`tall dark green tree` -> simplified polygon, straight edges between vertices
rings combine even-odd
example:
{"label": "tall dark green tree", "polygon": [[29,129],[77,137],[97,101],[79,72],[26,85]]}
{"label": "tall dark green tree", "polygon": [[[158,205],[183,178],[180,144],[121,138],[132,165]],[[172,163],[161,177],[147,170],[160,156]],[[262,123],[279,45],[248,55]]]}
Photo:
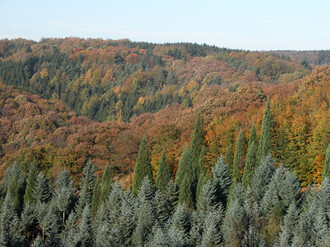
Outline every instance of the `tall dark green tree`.
{"label": "tall dark green tree", "polygon": [[90,158],[83,170],[83,175],[81,179],[81,189],[80,196],[78,202],[77,208],[76,209],[76,213],[80,216],[81,216],[86,205],[90,205],[92,202],[93,192],[96,180],[96,169],[94,165],[91,160]]}
{"label": "tall dark green tree", "polygon": [[330,179],[330,144],[328,144],[328,148],[327,149],[325,161],[324,165],[324,169],[322,175],[322,180],[324,180],[326,176],[327,177]]}
{"label": "tall dark green tree", "polygon": [[91,208],[92,210],[92,214],[94,217],[98,209],[100,201],[101,188],[100,183],[98,176],[97,176],[94,187],[93,192],[92,200],[92,204]]}
{"label": "tall dark green tree", "polygon": [[257,146],[254,141],[253,141],[249,147],[248,146],[248,150],[245,164],[244,171],[242,179],[242,183],[245,188],[246,188],[250,185],[254,170],[257,165]]}
{"label": "tall dark green tree", "polygon": [[240,181],[241,177],[241,169],[242,169],[244,165],[245,153],[245,142],[242,130],[240,130],[239,134],[235,148],[235,151],[233,165],[233,179],[235,179],[238,181]]}
{"label": "tall dark green tree", "polygon": [[45,203],[49,202],[52,196],[52,192],[50,188],[50,183],[48,179],[41,173],[37,174],[36,183],[34,190],[33,191],[33,197],[35,201],[41,203]]}
{"label": "tall dark green tree", "polygon": [[188,204],[188,206],[192,206],[193,203],[190,203],[195,201],[197,183],[196,164],[192,158],[191,149],[190,149],[187,144],[186,146],[181,157],[176,175],[176,178],[175,183],[178,189],[179,193],[179,202],[182,203],[184,202]]}
{"label": "tall dark green tree", "polygon": [[152,170],[152,168],[148,150],[147,142],[145,138],[141,138],[140,145],[138,155],[134,169],[134,178],[132,188],[132,192],[136,195],[138,192],[140,187],[143,180],[146,176],[151,180],[149,181],[153,181]]}
{"label": "tall dark green tree", "polygon": [[226,155],[226,162],[228,166],[229,170],[232,170],[233,160],[233,147],[231,143],[230,143],[227,148]]}
{"label": "tall dark green tree", "polygon": [[100,204],[102,204],[108,197],[110,193],[112,185],[112,177],[111,170],[109,164],[106,164],[102,179],[101,191],[100,200]]}
{"label": "tall dark green tree", "polygon": [[258,148],[258,140],[256,132],[255,124],[253,124],[251,128],[250,133],[248,144],[248,148],[249,147],[251,146],[254,141],[255,143],[255,144]]}
{"label": "tall dark green tree", "polygon": [[194,128],[192,136],[192,139],[190,144],[193,162],[194,162],[197,164],[199,160],[201,151],[204,145],[205,145],[204,140],[204,134],[200,113],[198,113],[194,124]]}
{"label": "tall dark green tree", "polygon": [[270,153],[271,149],[271,130],[273,126],[273,118],[272,114],[270,110],[270,102],[268,98],[266,105],[266,108],[264,114],[262,126],[260,139],[259,142],[257,155],[259,161],[266,157]]}
{"label": "tall dark green tree", "polygon": [[24,204],[29,203],[33,203],[34,201],[33,195],[33,191],[35,187],[36,183],[36,180],[38,173],[36,165],[33,165],[31,169],[28,176],[27,180],[27,184],[24,196]]}
{"label": "tall dark green tree", "polygon": [[156,185],[159,190],[163,192],[165,191],[168,184],[171,178],[171,173],[169,165],[167,161],[165,147],[162,152],[161,158],[159,164],[157,175]]}

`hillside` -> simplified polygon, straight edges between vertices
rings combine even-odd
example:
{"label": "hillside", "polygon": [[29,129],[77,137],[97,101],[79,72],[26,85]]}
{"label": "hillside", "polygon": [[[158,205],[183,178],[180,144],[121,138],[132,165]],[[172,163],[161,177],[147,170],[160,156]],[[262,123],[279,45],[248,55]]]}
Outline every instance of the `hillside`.
{"label": "hillside", "polygon": [[[243,130],[245,140],[248,140],[250,128],[255,123],[258,137],[260,135],[263,113],[267,97],[270,98],[271,111],[274,117],[274,125],[272,129],[272,147],[271,152],[278,164],[280,163],[296,172],[303,187],[315,181],[319,184],[323,168],[326,148],[329,142],[329,124],[330,66],[315,67],[313,72],[302,79],[289,83],[276,84],[258,81],[252,82],[237,83],[234,90],[229,89],[235,80],[227,84],[206,86],[196,91],[191,108],[183,104],[173,103],[155,113],[145,113],[131,118],[130,122],[114,121],[106,121],[102,123],[78,115],[55,97],[49,100],[1,84],[0,98],[1,112],[0,124],[1,136],[1,164],[2,171],[16,160],[23,171],[27,172],[32,163],[37,163],[40,169],[50,176],[57,174],[64,167],[68,168],[73,175],[80,175],[87,160],[90,156],[98,168],[103,171],[105,163],[109,162],[117,177],[124,179],[126,184],[131,184],[132,174],[140,140],[143,135],[147,137],[151,158],[151,162],[156,173],[161,151],[165,146],[172,173],[175,171],[185,144],[190,142],[197,111],[201,114],[205,136],[206,153],[204,166],[210,168],[221,154],[225,154],[229,144],[235,145],[240,129]],[[247,143],[243,148],[247,150]],[[14,56],[10,59],[16,60]]]}
{"label": "hillside", "polygon": [[[305,57],[304,53],[282,54],[233,50],[212,46],[187,43],[167,44],[155,44],[143,42],[132,42],[128,40],[110,40],[67,38],[65,39],[44,39],[39,42],[35,42],[21,39],[11,40],[0,40],[0,76],[6,84],[41,96],[46,99],[60,99],[79,115],[86,116],[95,121],[116,120],[128,122],[134,117],[149,112],[154,113],[172,104],[181,104],[186,108],[195,106],[203,92],[214,85],[221,85],[233,92],[241,85],[250,83],[263,82],[269,84],[278,84],[289,83],[301,78],[310,73],[315,66],[310,58],[308,64],[302,61],[301,57]],[[329,53],[323,53],[324,60],[314,59],[317,65],[329,62]],[[310,52],[309,57],[316,58],[320,55],[315,52]]]}

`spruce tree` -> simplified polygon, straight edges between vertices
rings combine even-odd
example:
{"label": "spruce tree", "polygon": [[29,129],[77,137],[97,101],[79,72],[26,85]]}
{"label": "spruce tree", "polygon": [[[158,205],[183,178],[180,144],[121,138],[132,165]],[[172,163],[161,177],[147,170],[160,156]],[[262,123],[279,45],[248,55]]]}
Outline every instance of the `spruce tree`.
{"label": "spruce tree", "polygon": [[166,186],[167,186],[171,178],[171,173],[169,165],[166,158],[166,154],[165,147],[162,152],[161,158],[159,164],[157,175],[156,185],[159,190],[163,192],[166,190]]}
{"label": "spruce tree", "polygon": [[248,143],[248,147],[249,147],[252,145],[253,141],[258,148],[258,141],[256,131],[255,124],[253,124],[251,128],[249,139]]}
{"label": "spruce tree", "polygon": [[189,207],[193,207],[194,203],[193,195],[192,190],[192,184],[190,178],[189,179],[188,175],[185,175],[180,187],[179,194],[179,203],[187,205]]}
{"label": "spruce tree", "polygon": [[322,180],[324,180],[326,176],[327,177],[330,179],[330,144],[329,142],[327,150],[326,155],[324,166],[324,169],[322,175]]}
{"label": "spruce tree", "polygon": [[92,210],[92,214],[94,217],[98,209],[100,201],[100,197],[101,191],[100,182],[98,176],[97,176],[94,187],[93,191],[92,202],[91,208]]}
{"label": "spruce tree", "polygon": [[109,196],[111,190],[112,184],[112,176],[110,167],[108,163],[107,163],[105,167],[105,168],[102,179],[101,191],[100,200],[100,204],[101,204],[107,200]]}
{"label": "spruce tree", "polygon": [[273,159],[270,155],[268,155],[255,170],[255,171],[252,177],[251,183],[251,187],[253,194],[257,201],[261,201],[263,197],[268,185],[270,182],[273,175],[275,171],[274,163],[275,163]]}
{"label": "spruce tree", "polygon": [[83,175],[80,182],[81,184],[81,190],[80,195],[76,209],[76,213],[80,216],[81,216],[86,205],[90,205],[92,202],[93,192],[96,180],[96,169],[94,165],[91,160],[90,158],[83,169]]}
{"label": "spruce tree", "polygon": [[202,148],[205,144],[204,143],[204,134],[200,113],[198,113],[194,124],[194,128],[190,145],[191,149],[193,163],[194,161],[196,165],[197,166]]}
{"label": "spruce tree", "polygon": [[244,152],[245,146],[245,142],[242,130],[240,130],[239,134],[235,148],[235,151],[233,165],[233,179],[235,179],[240,182],[241,176],[240,172],[244,162],[245,156],[245,150]]}
{"label": "spruce tree", "polygon": [[93,232],[92,229],[92,217],[91,210],[89,205],[86,205],[83,211],[81,221],[79,227],[78,242],[78,246],[86,247],[90,247],[94,246]]}
{"label": "spruce tree", "polygon": [[178,169],[176,173],[175,185],[179,188],[179,192],[180,191],[185,176],[187,177],[186,182],[189,183],[189,186],[185,185],[185,189],[190,188],[191,188],[192,193],[195,193],[194,189],[196,189],[197,183],[196,171],[196,167],[192,159],[191,149],[186,145],[179,162]]}
{"label": "spruce tree", "polygon": [[217,213],[214,211],[210,211],[206,214],[204,222],[204,229],[201,244],[200,246],[202,247],[219,246],[222,240],[221,231],[220,233],[220,228],[217,221]]}
{"label": "spruce tree", "polygon": [[58,209],[62,214],[62,223],[64,224],[65,219],[72,209],[76,200],[76,192],[73,183],[70,179],[69,173],[65,170],[63,170],[58,177],[55,183],[55,187],[54,194],[55,199]]}
{"label": "spruce tree", "polygon": [[40,173],[37,175],[35,188],[33,190],[33,197],[36,202],[41,203],[45,203],[49,202],[52,196],[52,192],[51,192],[49,180],[41,173]]}
{"label": "spruce tree", "polygon": [[24,196],[24,204],[29,203],[33,203],[34,201],[33,195],[33,191],[35,187],[36,183],[36,180],[38,173],[36,165],[33,165],[31,169],[28,176],[27,180],[27,184]]}
{"label": "spruce tree", "polygon": [[0,246],[18,246],[22,245],[21,232],[22,228],[21,230],[19,219],[15,211],[14,204],[14,202],[11,194],[7,194],[3,203],[1,207],[0,214]]}
{"label": "spruce tree", "polygon": [[215,164],[215,165],[212,169],[212,179],[216,192],[216,203],[220,203],[224,206],[226,205],[232,180],[232,177],[228,168],[227,164],[226,164],[221,156]]}
{"label": "spruce tree", "polygon": [[273,126],[273,119],[272,114],[270,110],[270,102],[268,98],[266,105],[266,108],[264,114],[262,125],[261,134],[258,149],[257,156],[259,161],[263,159],[269,154],[270,154],[271,148],[271,130]]}
{"label": "spruce tree", "polygon": [[248,150],[245,164],[244,171],[242,179],[242,183],[245,188],[246,188],[250,185],[254,170],[257,165],[257,146],[254,141],[250,144],[252,145],[248,147]]}
{"label": "spruce tree", "polygon": [[209,174],[206,171],[205,173],[201,173],[198,179],[198,181],[196,191],[196,200],[198,203],[199,199],[199,198],[201,194],[203,186],[207,183],[210,178]]}
{"label": "spruce tree", "polygon": [[232,171],[233,161],[233,148],[231,143],[230,143],[227,148],[226,155],[226,162],[228,165],[229,170]]}
{"label": "spruce tree", "polygon": [[145,138],[142,138],[140,144],[138,155],[134,169],[134,178],[132,187],[132,191],[136,196],[138,192],[140,187],[143,180],[146,176],[151,180],[149,181],[153,181],[152,168],[150,159],[148,151],[147,142]]}

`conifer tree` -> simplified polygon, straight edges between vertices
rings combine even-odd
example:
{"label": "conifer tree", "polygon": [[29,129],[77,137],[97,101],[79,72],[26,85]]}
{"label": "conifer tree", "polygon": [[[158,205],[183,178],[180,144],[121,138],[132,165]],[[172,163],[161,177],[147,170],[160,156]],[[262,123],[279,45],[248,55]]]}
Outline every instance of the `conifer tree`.
{"label": "conifer tree", "polygon": [[36,183],[36,180],[38,173],[36,165],[33,165],[31,169],[28,176],[27,180],[27,184],[24,196],[24,204],[29,203],[33,203],[34,201],[33,195],[33,191],[35,187]]}
{"label": "conifer tree", "polygon": [[270,153],[271,149],[271,130],[273,126],[273,119],[272,114],[270,110],[270,102],[268,98],[266,105],[266,108],[264,114],[262,125],[261,134],[258,149],[257,156],[259,161],[266,157]]}
{"label": "conifer tree", "polygon": [[73,183],[70,179],[69,173],[65,170],[63,170],[58,177],[55,183],[55,188],[54,193],[56,204],[58,208],[58,209],[62,214],[62,223],[64,224],[65,219],[67,214],[69,214],[71,209],[72,209],[76,199],[76,192]]}
{"label": "conifer tree", "polygon": [[179,202],[180,204],[184,204],[188,206],[189,207],[193,207],[194,203],[192,191],[192,184],[190,178],[187,176],[189,175],[185,175],[180,187],[179,194]]}
{"label": "conifer tree", "polygon": [[162,152],[161,158],[159,164],[157,175],[156,185],[159,190],[163,192],[166,190],[166,186],[167,186],[171,178],[171,174],[169,165],[166,158],[166,152],[165,147]]}
{"label": "conifer tree", "polygon": [[[197,184],[196,169],[196,168],[195,164],[192,159],[191,149],[186,145],[179,162],[178,169],[176,173],[176,176],[175,183],[179,190],[180,192],[183,182],[183,181],[186,176],[186,180],[185,187],[182,191],[188,191],[190,187],[190,190],[192,198],[193,200],[195,192]],[[182,198],[188,196],[188,195],[184,196],[183,193],[181,196]]]}
{"label": "conifer tree", "polygon": [[93,192],[96,180],[96,169],[94,165],[91,160],[90,158],[83,170],[83,175],[81,179],[81,189],[80,196],[78,202],[77,208],[76,209],[76,213],[80,216],[81,216],[83,211],[86,206],[86,205],[90,205],[92,202]]}
{"label": "conifer tree", "polygon": [[192,139],[190,144],[191,148],[192,158],[193,162],[195,162],[196,166],[197,166],[202,148],[205,144],[204,143],[204,134],[200,113],[198,113],[195,120],[193,133],[192,135]]}
{"label": "conifer tree", "polygon": [[206,171],[205,173],[201,173],[198,180],[196,191],[196,200],[198,203],[199,199],[199,198],[201,194],[203,186],[207,183],[210,178],[209,174]]}
{"label": "conifer tree", "polygon": [[204,229],[201,244],[200,246],[202,247],[219,246],[221,242],[222,238],[221,234],[220,229],[217,223],[217,213],[214,211],[210,211],[206,214],[204,222]]}
{"label": "conifer tree", "polygon": [[252,177],[251,186],[252,191],[254,196],[257,201],[261,201],[263,197],[268,185],[270,182],[273,175],[275,171],[274,163],[275,163],[273,159],[269,154],[266,158],[264,158],[260,165],[256,168],[254,173]]}
{"label": "conifer tree", "polygon": [[89,205],[86,205],[83,211],[81,221],[79,226],[78,245],[84,247],[89,247],[94,246],[93,232],[92,229],[92,219],[91,210]]}
{"label": "conifer tree", "polygon": [[45,212],[43,216],[39,218],[39,224],[42,230],[42,239],[44,240],[47,238],[51,238],[49,239],[50,241],[48,242],[53,242],[57,237],[60,227],[58,215],[58,210],[56,205],[55,204],[54,200],[52,200],[50,204],[44,209]]}
{"label": "conifer tree", "polygon": [[149,181],[153,181],[152,170],[151,162],[150,159],[148,151],[147,142],[145,138],[142,138],[140,144],[138,155],[134,169],[134,178],[132,188],[132,192],[136,195],[138,192],[140,187],[143,180],[146,176],[151,180]]}
{"label": "conifer tree", "polygon": [[213,183],[211,182],[214,182],[210,180],[203,186],[200,197],[198,199],[198,203],[197,207],[199,212],[206,212],[214,210],[219,204],[216,200],[217,199],[216,194],[216,189]]}
{"label": "conifer tree", "polygon": [[240,130],[239,134],[235,148],[235,151],[233,165],[233,179],[235,179],[238,181],[240,181],[241,177],[240,171],[243,166],[245,155],[245,150],[244,152],[245,146],[245,142],[242,130]]}
{"label": "conifer tree", "polygon": [[52,193],[50,189],[50,184],[48,179],[41,173],[40,173],[37,175],[35,188],[33,190],[33,197],[36,202],[41,203],[45,203],[49,202],[52,196]]}
{"label": "conifer tree", "polygon": [[242,179],[242,183],[245,188],[246,188],[250,185],[254,170],[257,165],[257,147],[254,141],[250,144],[252,145],[248,147],[248,150],[245,164],[244,171]]}
{"label": "conifer tree", "polygon": [[92,214],[94,217],[96,213],[99,206],[100,201],[100,197],[101,191],[100,182],[98,176],[97,176],[94,187],[93,191],[92,202],[91,209],[92,207]]}
{"label": "conifer tree", "polygon": [[25,202],[23,211],[21,215],[21,222],[23,230],[23,235],[30,243],[36,237],[34,236],[38,225],[37,216],[37,209],[34,204],[26,203]]}
{"label": "conifer tree", "polygon": [[254,122],[251,128],[249,139],[248,143],[248,147],[249,147],[252,145],[253,141],[258,148],[258,141],[256,131],[255,125]]}
{"label": "conifer tree", "polygon": [[104,202],[108,199],[111,190],[112,184],[112,176],[110,167],[108,163],[107,163],[105,167],[105,168],[102,179],[101,191],[100,200],[100,204]]}
{"label": "conifer tree", "polygon": [[232,179],[231,180],[231,175],[227,165],[224,161],[222,155],[215,164],[215,165],[212,169],[212,178],[213,182],[216,192],[216,202],[218,203],[222,203],[223,207],[227,204],[227,200],[229,193],[230,188]]}
{"label": "conifer tree", "polygon": [[226,155],[226,162],[228,165],[229,170],[232,171],[233,161],[233,148],[231,143],[230,143],[227,148]]}
{"label": "conifer tree", "polygon": [[19,219],[15,211],[14,204],[14,202],[11,194],[7,194],[3,203],[1,207],[0,214],[0,246],[19,246],[22,244],[22,240],[20,235],[22,228],[21,230]]}
{"label": "conifer tree", "polygon": [[322,180],[324,180],[326,176],[327,177],[330,179],[330,144],[329,142],[327,150],[326,155],[324,166],[324,169],[322,175]]}

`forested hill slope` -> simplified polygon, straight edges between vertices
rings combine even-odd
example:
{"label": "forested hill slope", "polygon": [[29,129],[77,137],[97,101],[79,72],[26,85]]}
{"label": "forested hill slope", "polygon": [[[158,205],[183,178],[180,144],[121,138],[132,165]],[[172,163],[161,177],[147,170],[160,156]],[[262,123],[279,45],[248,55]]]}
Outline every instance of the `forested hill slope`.
{"label": "forested hill slope", "polygon": [[[84,117],[80,117],[56,97],[50,100],[9,87],[2,83],[0,87],[0,112],[1,172],[16,160],[24,173],[34,163],[49,176],[56,175],[65,166],[77,179],[90,156],[101,173],[108,161],[116,176],[125,180],[126,185],[130,185],[140,140],[144,135],[147,139],[153,171],[157,171],[160,156],[163,148],[168,149],[166,154],[173,174],[176,170],[184,147],[191,139],[196,113],[200,113],[203,129],[203,140],[206,150],[203,156],[203,165],[209,169],[221,154],[234,155],[237,139],[241,129],[243,136],[242,148],[244,155],[239,169],[242,174],[244,166],[251,126],[255,124],[257,140],[260,136],[263,118],[267,97],[269,97],[270,109],[273,120],[271,131],[271,153],[278,164],[282,164],[296,172],[303,187],[313,182],[320,183],[326,150],[330,137],[329,129],[330,65],[314,68],[312,73],[299,80],[289,83],[278,84],[261,82],[247,82],[236,84],[234,91],[230,87],[234,81],[227,84],[202,86],[193,98],[192,108],[178,103],[173,103],[155,113],[145,113],[131,118],[131,122],[113,121],[97,122]],[[23,61],[13,55],[3,59],[2,66],[16,66]],[[44,85],[57,85],[47,79]],[[35,85],[32,80],[22,81],[31,85]],[[92,91],[93,85],[84,85]],[[77,92],[85,91],[78,87]],[[6,82],[11,85],[13,81]]]}
{"label": "forested hill slope", "polygon": [[254,82],[263,82],[268,84],[289,83],[301,78],[310,73],[314,66],[313,61],[317,65],[329,62],[329,53],[311,52],[307,53],[301,52],[292,53],[256,52],[219,48],[212,46],[187,43],[169,44],[155,44],[143,42],[131,42],[127,40],[110,40],[68,38],[64,39],[44,39],[39,42],[35,42],[21,39],[13,40],[0,40],[0,76],[6,84],[41,96],[47,99],[60,99],[79,115],[86,116],[95,121],[116,120],[127,122],[133,118],[147,112],[154,113],[172,104],[181,104],[186,108],[196,105],[204,91],[215,85],[221,85],[234,92],[239,86]]}

